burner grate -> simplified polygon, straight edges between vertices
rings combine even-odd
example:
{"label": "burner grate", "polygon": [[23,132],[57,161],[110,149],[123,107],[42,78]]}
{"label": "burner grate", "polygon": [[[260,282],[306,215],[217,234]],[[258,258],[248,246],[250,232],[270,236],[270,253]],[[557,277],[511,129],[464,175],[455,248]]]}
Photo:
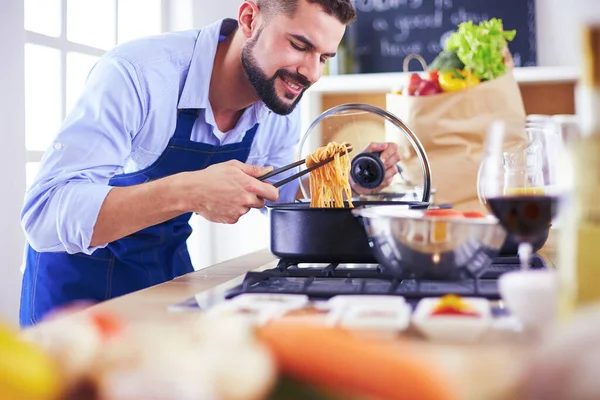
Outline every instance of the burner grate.
{"label": "burner grate", "polygon": [[[243,293],[262,293],[305,294],[314,299],[327,299],[336,295],[363,294],[382,294],[403,296],[409,299],[419,299],[425,297],[435,297],[453,293],[464,296],[474,296],[499,299],[497,279],[501,274],[520,269],[519,260],[515,257],[503,257],[495,259],[493,263],[479,279],[466,279],[458,281],[443,281],[408,279],[401,279],[382,273],[378,265],[350,267],[331,264],[302,267],[296,262],[289,260],[280,260],[275,268],[259,272],[248,272],[242,284],[226,292],[225,298],[231,298]],[[532,269],[546,268],[543,259],[537,255],[532,258]]]}

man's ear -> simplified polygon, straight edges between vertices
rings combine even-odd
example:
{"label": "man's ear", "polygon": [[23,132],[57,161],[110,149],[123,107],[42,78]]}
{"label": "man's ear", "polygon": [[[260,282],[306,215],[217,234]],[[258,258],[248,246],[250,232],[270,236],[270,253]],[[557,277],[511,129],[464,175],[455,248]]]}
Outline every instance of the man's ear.
{"label": "man's ear", "polygon": [[250,38],[253,36],[254,32],[258,30],[258,23],[260,15],[260,10],[254,1],[250,0],[244,0],[240,6],[238,12],[238,20],[239,28],[246,38]]}

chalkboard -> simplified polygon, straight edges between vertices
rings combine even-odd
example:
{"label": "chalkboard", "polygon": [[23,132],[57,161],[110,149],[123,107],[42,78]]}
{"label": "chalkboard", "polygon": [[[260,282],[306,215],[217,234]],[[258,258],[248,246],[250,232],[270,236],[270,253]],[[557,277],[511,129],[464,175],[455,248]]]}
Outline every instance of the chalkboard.
{"label": "chalkboard", "polygon": [[[402,72],[403,61],[408,54],[415,53],[420,54],[429,65],[442,49],[446,38],[463,21],[471,20],[475,23],[495,17],[502,19],[505,30],[516,30],[516,38],[508,44],[516,66],[533,66],[537,64],[535,13],[535,0],[352,0],[357,12],[357,20],[347,28],[344,41],[351,59],[351,71],[345,72],[359,73]],[[419,64],[414,60],[410,65],[410,70],[420,70]]]}

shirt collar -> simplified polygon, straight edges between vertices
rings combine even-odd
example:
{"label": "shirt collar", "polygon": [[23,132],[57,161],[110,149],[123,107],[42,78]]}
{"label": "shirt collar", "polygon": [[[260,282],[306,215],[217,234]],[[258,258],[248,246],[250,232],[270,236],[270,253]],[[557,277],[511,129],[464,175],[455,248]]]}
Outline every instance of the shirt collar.
{"label": "shirt collar", "polygon": [[[209,96],[210,81],[214,64],[214,60],[220,35],[228,36],[238,27],[237,20],[227,18],[215,22],[201,29],[195,44],[186,81],[185,81],[178,105],[178,109],[210,109]],[[256,123],[261,121],[270,111],[262,101],[259,101],[250,106],[253,110],[252,113]],[[212,109],[210,114],[212,117]]]}

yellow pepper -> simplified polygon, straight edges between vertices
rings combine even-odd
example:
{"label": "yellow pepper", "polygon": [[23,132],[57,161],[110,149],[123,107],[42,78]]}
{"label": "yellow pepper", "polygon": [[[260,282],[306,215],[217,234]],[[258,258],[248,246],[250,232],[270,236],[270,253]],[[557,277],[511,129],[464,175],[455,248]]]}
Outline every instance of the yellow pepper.
{"label": "yellow pepper", "polygon": [[459,70],[458,72],[464,77],[468,88],[478,85],[480,83],[480,79],[471,72],[472,71]]}
{"label": "yellow pepper", "polygon": [[456,78],[455,72],[450,71],[440,74],[439,78],[439,82],[440,86],[444,92],[455,92],[463,90],[467,88],[467,81],[462,78]]}
{"label": "yellow pepper", "polygon": [[466,70],[457,70],[456,72],[450,71],[442,73],[439,77],[439,82],[440,86],[444,92],[452,92],[461,91],[475,86],[479,84],[480,82],[479,78],[470,71]]}

